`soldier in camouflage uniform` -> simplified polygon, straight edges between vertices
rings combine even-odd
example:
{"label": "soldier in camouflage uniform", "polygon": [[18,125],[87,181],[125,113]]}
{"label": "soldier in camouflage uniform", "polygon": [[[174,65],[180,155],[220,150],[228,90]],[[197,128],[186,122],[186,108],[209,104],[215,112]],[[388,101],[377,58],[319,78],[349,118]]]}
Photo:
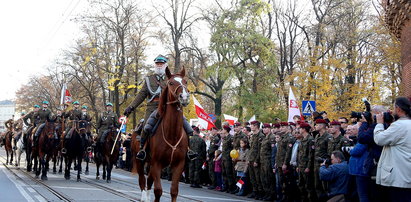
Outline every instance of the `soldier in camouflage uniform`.
{"label": "soldier in camouflage uniform", "polygon": [[[54,121],[53,115],[51,111],[48,108],[49,101],[43,101],[42,106],[43,108],[37,112],[37,116],[39,120],[39,122],[35,124],[39,126],[38,127],[35,133],[33,142],[35,146],[36,145],[38,144],[38,138],[43,129],[45,125],[46,121]],[[58,138],[56,133],[54,133],[54,139],[57,140]]]}
{"label": "soldier in camouflage uniform", "polygon": [[214,163],[213,158],[214,160],[215,151],[218,150],[218,149],[220,145],[220,136],[218,133],[217,127],[216,129],[214,126],[211,130],[210,137],[210,145],[208,151],[208,157],[207,157],[209,173],[209,177],[211,181],[211,183],[210,187],[207,188],[211,190],[212,190],[216,188],[216,184],[214,172]]}
{"label": "soldier in camouflage uniform", "polygon": [[116,128],[119,128],[118,119],[118,118],[117,114],[113,112],[113,104],[109,102],[109,103],[106,104],[106,111],[102,113],[97,121],[97,123],[98,135],[96,139],[97,145],[102,145],[104,142],[109,131]]}
{"label": "soldier in camouflage uniform", "polygon": [[286,196],[287,200],[291,200],[295,199],[296,196],[294,191],[297,189],[295,175],[294,177],[295,167],[290,164],[292,153],[293,147],[296,141],[295,136],[294,138],[295,130],[295,124],[292,122],[288,122],[289,126],[287,128],[285,137],[282,140],[282,145],[285,150],[286,150],[284,159],[282,167],[283,175],[283,180],[285,196]]}
{"label": "soldier in camouflage uniform", "polygon": [[246,133],[245,135],[242,131],[242,127],[240,122],[236,122],[234,125],[234,131],[235,133],[233,139],[233,148],[237,150],[240,148],[240,140],[244,138],[246,138]]}
{"label": "soldier in camouflage uniform", "polygon": [[257,200],[262,199],[263,189],[260,177],[260,167],[261,165],[259,152],[260,152],[261,143],[264,138],[264,135],[260,129],[260,122],[256,121],[252,121],[254,122],[251,122],[251,127],[252,133],[250,139],[250,147],[249,154],[247,158],[247,160],[249,164],[248,169],[251,183],[253,187],[253,191],[248,198],[254,198]]}
{"label": "soldier in camouflage uniform", "polygon": [[261,143],[260,154],[260,160],[261,164],[260,169],[260,175],[262,184],[265,194],[263,198],[262,199],[266,201],[273,201],[275,198],[276,193],[275,192],[275,176],[272,169],[271,163],[271,159],[272,147],[274,147],[275,143],[275,138],[274,134],[271,133],[271,128],[270,124],[266,123],[264,123],[262,129],[263,127],[263,133],[265,136]]}
{"label": "soldier in camouflage uniform", "polygon": [[[165,74],[165,70],[167,66],[168,59],[164,55],[159,55],[154,59],[155,67],[155,74],[150,75],[145,78],[143,86],[132,103],[125,109],[124,115],[127,116],[133,112],[135,108],[139,107],[144,100],[147,99],[146,109],[145,116],[144,121],[145,119],[144,129],[141,135],[140,146],[140,150],[137,154],[137,159],[144,160],[146,156],[145,148],[144,146],[147,140],[149,134],[158,121],[157,110],[159,102],[159,98],[162,91],[162,86],[167,86],[167,78]],[[189,140],[189,138],[193,132],[193,131],[190,125],[184,117],[183,125]],[[191,153],[189,153],[189,158],[194,158],[196,155],[191,156]],[[193,151],[189,149],[189,152]]]}
{"label": "soldier in camouflage uniform", "polygon": [[328,152],[328,139],[330,135],[326,132],[327,130],[327,122],[323,119],[316,119],[315,124],[316,122],[315,129],[318,133],[318,134],[315,138],[315,142],[314,146],[315,150],[314,155],[314,186],[316,194],[318,199],[325,197],[326,191],[325,193],[325,188],[319,176],[319,172],[321,164],[325,159],[329,158]]}
{"label": "soldier in camouflage uniform", "polygon": [[280,135],[280,139],[277,143],[277,151],[275,159],[276,176],[277,182],[278,180],[277,187],[278,192],[277,195],[278,195],[280,200],[281,200],[283,196],[283,192],[284,184],[283,186],[284,181],[284,177],[283,170],[282,168],[285,161],[286,154],[287,150],[287,142],[286,137],[287,139],[289,129],[288,122],[280,122],[280,128],[278,131],[278,135]]}
{"label": "soldier in camouflage uniform", "polygon": [[224,186],[225,185],[221,191],[225,191],[228,193],[234,193],[236,189],[235,182],[234,168],[232,158],[230,157],[230,153],[233,149],[233,138],[230,134],[231,128],[227,125],[223,125],[223,129],[220,133],[222,138],[222,174],[224,182]]}
{"label": "soldier in camouflage uniform", "polygon": [[200,132],[199,128],[195,127],[194,130],[193,135],[190,139],[189,144],[190,144],[190,148],[197,153],[198,153],[198,157],[194,159],[189,162],[189,171],[191,183],[191,187],[196,188],[201,188],[200,183],[200,174],[202,167],[203,164],[206,159],[206,144],[204,140],[200,137]]}
{"label": "soldier in camouflage uniform", "polygon": [[330,158],[332,153],[332,152],[337,150],[341,152],[341,148],[345,146],[350,146],[349,140],[342,135],[341,130],[341,123],[337,121],[333,121],[330,123],[330,127],[328,130],[331,135],[331,136],[328,140],[328,154]]}
{"label": "soldier in camouflage uniform", "polygon": [[314,139],[310,134],[311,126],[306,123],[301,123],[299,130],[299,136],[300,142],[298,150],[297,165],[298,163],[298,177],[299,175],[298,185],[300,190],[301,196],[302,201],[315,201],[315,194],[313,184],[313,175],[315,146]]}

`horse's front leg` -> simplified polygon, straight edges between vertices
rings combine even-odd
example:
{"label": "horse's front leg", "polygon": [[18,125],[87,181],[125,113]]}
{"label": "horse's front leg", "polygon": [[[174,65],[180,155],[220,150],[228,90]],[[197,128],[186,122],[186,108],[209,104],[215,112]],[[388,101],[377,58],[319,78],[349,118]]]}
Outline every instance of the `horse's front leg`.
{"label": "horse's front leg", "polygon": [[79,182],[81,181],[80,174],[82,170],[81,164],[82,162],[82,155],[78,155],[77,160],[78,160],[78,164],[76,165],[78,165],[77,176],[77,181]]}
{"label": "horse's front leg", "polygon": [[106,163],[103,162],[103,167],[102,169],[103,173],[103,177],[102,175],[103,180],[106,180],[106,167],[107,167]]}
{"label": "horse's front leg", "polygon": [[88,175],[89,173],[89,159],[88,152],[86,152],[86,156],[85,161],[86,162],[85,175]]}
{"label": "horse's front leg", "polygon": [[44,180],[48,180],[47,174],[48,168],[49,170],[49,166],[50,156],[49,155],[45,155],[44,157],[43,155],[42,162],[42,174],[41,179]]}
{"label": "horse's front leg", "polygon": [[[184,169],[185,161],[183,160],[184,161],[174,162],[172,166],[171,164],[172,172],[172,181],[170,189],[171,200],[172,202],[176,202],[179,190],[179,183],[181,176],[182,173]],[[184,156],[186,153],[187,152],[184,152]],[[185,158],[183,157],[182,157],[183,159]]]}
{"label": "horse's front leg", "polygon": [[64,158],[62,154],[60,152],[60,156],[58,157],[60,160],[59,165],[59,169],[58,173],[62,173],[63,160]]}
{"label": "horse's front leg", "polygon": [[113,167],[113,163],[109,162],[107,166],[107,183],[110,183],[111,181],[111,172]]}
{"label": "horse's front leg", "polygon": [[161,170],[162,170],[159,164],[157,163],[151,168],[150,172],[154,180],[154,186],[155,202],[159,202],[162,195],[162,188],[160,174],[161,176]]}

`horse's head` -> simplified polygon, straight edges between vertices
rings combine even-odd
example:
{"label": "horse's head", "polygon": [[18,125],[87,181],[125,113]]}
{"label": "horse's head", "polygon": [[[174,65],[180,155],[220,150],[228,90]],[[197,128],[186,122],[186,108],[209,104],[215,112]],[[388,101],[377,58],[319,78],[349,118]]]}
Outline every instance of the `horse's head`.
{"label": "horse's head", "polygon": [[182,105],[184,107],[188,105],[190,100],[190,97],[189,92],[187,88],[187,83],[185,79],[184,80],[185,73],[185,69],[184,66],[178,74],[172,75],[168,67],[166,69],[166,73],[168,80],[167,85],[168,93],[169,91],[168,98],[168,103],[178,103]]}

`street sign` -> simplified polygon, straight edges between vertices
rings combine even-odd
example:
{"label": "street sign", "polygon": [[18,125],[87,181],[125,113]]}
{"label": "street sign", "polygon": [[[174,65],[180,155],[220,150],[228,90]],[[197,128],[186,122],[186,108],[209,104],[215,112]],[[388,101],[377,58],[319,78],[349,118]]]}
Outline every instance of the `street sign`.
{"label": "street sign", "polygon": [[126,133],[126,125],[125,124],[123,125],[122,126],[120,130],[122,133]]}
{"label": "street sign", "polygon": [[302,101],[302,111],[303,115],[307,116],[311,116],[312,113],[316,111],[316,102],[314,101]]}
{"label": "street sign", "polygon": [[127,117],[126,116],[122,116],[120,117],[119,117],[118,121],[121,125],[123,120],[124,118],[124,124],[127,124]]}
{"label": "street sign", "polygon": [[208,114],[208,116],[212,119],[213,123],[215,123],[217,119],[217,116],[213,114]]}

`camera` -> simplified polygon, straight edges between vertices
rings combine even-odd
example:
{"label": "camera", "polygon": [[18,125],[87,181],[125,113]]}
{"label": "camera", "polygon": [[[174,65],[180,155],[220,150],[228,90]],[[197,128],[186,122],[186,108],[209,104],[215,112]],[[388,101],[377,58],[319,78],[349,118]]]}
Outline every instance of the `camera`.
{"label": "camera", "polygon": [[363,101],[366,108],[366,111],[364,112],[358,112],[352,111],[351,114],[351,118],[354,118],[361,119],[363,115],[364,117],[367,121],[368,122],[372,122],[371,106],[369,102],[364,98]]}
{"label": "camera", "polygon": [[355,146],[344,146],[341,148],[342,152],[347,153],[349,154],[350,152],[354,147]]}
{"label": "camera", "polygon": [[323,164],[324,160],[326,165],[331,165],[331,159],[329,158],[325,158],[317,157],[317,162],[321,164],[322,162]]}

